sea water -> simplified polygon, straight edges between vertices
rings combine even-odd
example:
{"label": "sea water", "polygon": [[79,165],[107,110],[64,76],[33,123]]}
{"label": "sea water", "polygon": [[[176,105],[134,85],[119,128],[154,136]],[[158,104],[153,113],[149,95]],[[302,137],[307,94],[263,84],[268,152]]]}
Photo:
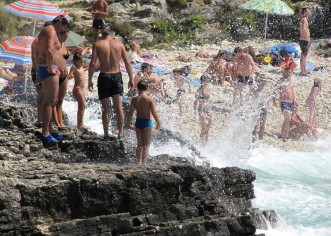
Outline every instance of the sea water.
{"label": "sea water", "polygon": [[[279,227],[266,230],[258,230],[257,233],[264,233],[268,236],[331,236],[331,133],[327,138],[315,142],[316,152],[284,151],[262,143],[258,143],[253,146],[244,142],[248,140],[245,134],[251,133],[251,128],[246,126],[238,119],[229,119],[237,121],[229,125],[233,128],[231,132],[227,131],[217,139],[210,142],[205,147],[197,147],[204,159],[197,158],[196,163],[200,164],[207,160],[214,167],[236,166],[252,170],[256,173],[257,178],[254,185],[255,198],[252,202],[254,207],[263,210],[274,209],[281,219],[281,223]],[[162,154],[168,154],[172,156],[187,156],[190,151],[188,147],[182,147],[176,140],[170,139],[170,141],[157,146],[151,145],[150,156],[156,156]],[[85,115],[86,124],[94,131],[102,135],[101,109],[99,104],[90,104],[86,110]],[[65,100],[63,106],[71,124],[76,126],[76,118],[77,104],[73,99]],[[241,137],[237,134],[241,129]]]}

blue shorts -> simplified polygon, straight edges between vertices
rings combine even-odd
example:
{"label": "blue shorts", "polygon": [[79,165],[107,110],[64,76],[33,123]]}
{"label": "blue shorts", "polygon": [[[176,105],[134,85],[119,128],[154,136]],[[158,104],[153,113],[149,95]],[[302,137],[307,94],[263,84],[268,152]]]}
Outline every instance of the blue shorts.
{"label": "blue shorts", "polygon": [[[45,79],[49,77],[55,75],[50,73],[49,73],[47,69],[49,67],[44,65],[39,65],[38,68],[38,77],[41,79]],[[60,69],[56,66],[52,67],[55,69],[59,69],[58,70]]]}
{"label": "blue shorts", "polygon": [[135,123],[135,127],[138,129],[142,129],[149,128],[153,127],[153,121],[150,119],[141,119],[137,118]]}

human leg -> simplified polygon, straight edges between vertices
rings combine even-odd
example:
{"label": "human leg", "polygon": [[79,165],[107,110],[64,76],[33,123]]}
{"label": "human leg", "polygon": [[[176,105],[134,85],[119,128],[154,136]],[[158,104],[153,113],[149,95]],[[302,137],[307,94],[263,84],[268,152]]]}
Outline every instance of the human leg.
{"label": "human leg", "polygon": [[37,123],[42,123],[42,115],[43,111],[44,101],[41,85],[39,85],[41,86],[37,88]]}
{"label": "human leg", "polygon": [[283,138],[289,138],[289,134],[290,124],[292,113],[287,111],[284,111],[283,113],[284,117],[284,121],[282,127],[281,134]]}
{"label": "human leg", "polygon": [[150,145],[152,134],[152,128],[146,128],[142,129],[142,148],[143,146],[142,155],[142,164],[147,164],[147,160],[149,155]]}
{"label": "human leg", "polygon": [[58,100],[56,106],[56,112],[57,120],[59,124],[60,127],[62,127],[64,126],[63,119],[63,111],[62,106],[65,95],[67,91],[68,80],[66,79],[60,84],[59,85],[59,89]]}
{"label": "human leg", "polygon": [[136,128],[137,147],[136,152],[136,156],[137,162],[138,164],[142,164],[143,163],[142,161],[143,145],[143,141],[142,137],[143,135],[142,131],[144,130]]}
{"label": "human leg", "polygon": [[77,120],[77,128],[84,128],[84,121],[85,103],[85,96],[84,89],[83,89],[79,87],[75,87],[73,90],[73,94],[75,98],[78,103]]}
{"label": "human leg", "polygon": [[45,136],[49,135],[53,130],[51,123],[52,112],[52,108],[56,105],[58,96],[59,84],[59,78],[57,75],[53,75],[49,77],[46,77],[48,78],[42,80],[42,91],[44,99],[43,113],[42,118],[43,118],[42,133]]}
{"label": "human leg", "polygon": [[109,118],[110,113],[109,102],[109,98],[105,98],[105,99],[100,100],[102,108],[102,120],[104,132],[104,136],[106,137],[109,136],[109,126],[110,116]]}
{"label": "human leg", "polygon": [[122,103],[122,96],[118,94],[112,96],[114,105],[114,109],[116,114],[117,122],[118,133],[118,137],[122,137],[124,134],[123,125],[124,127],[124,115]]}
{"label": "human leg", "polygon": [[265,127],[267,116],[263,116],[260,118],[259,127],[259,139],[262,140],[264,135],[265,129]]}

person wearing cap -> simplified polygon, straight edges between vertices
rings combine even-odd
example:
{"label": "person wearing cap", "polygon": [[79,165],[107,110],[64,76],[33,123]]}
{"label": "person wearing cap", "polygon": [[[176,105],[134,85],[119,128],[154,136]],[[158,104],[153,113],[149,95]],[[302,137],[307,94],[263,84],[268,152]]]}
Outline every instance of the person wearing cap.
{"label": "person wearing cap", "polygon": [[115,39],[115,33],[111,31],[107,32],[103,32],[103,38],[93,44],[92,56],[88,71],[88,87],[89,91],[93,92],[93,84],[92,79],[97,60],[98,59],[100,66],[100,73],[98,77],[98,93],[102,108],[102,119],[105,139],[109,139],[109,129],[110,113],[109,98],[113,98],[114,109],[116,113],[119,142],[124,140],[124,116],[122,104],[122,97],[124,90],[122,76],[120,69],[120,62],[122,59],[129,77],[128,87],[130,90],[133,86],[133,76],[131,64],[123,43]]}

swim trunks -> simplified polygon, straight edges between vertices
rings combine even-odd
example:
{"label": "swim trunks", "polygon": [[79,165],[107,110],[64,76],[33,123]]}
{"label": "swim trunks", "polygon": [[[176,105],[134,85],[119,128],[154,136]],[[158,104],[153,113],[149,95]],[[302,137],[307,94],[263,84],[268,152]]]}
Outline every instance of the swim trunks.
{"label": "swim trunks", "polygon": [[98,88],[99,100],[100,100],[111,97],[114,95],[123,95],[123,83],[122,76],[121,72],[115,73],[106,73],[100,72],[98,79],[98,85],[97,83]]}
{"label": "swim trunks", "polygon": [[[51,76],[52,76],[56,75],[54,74],[49,73],[47,69],[49,67],[44,65],[39,65],[38,68],[38,75],[40,79],[45,79]],[[55,69],[59,70],[59,67],[55,66],[52,68]]]}
{"label": "swim trunks", "polygon": [[153,123],[151,119],[137,118],[135,123],[135,127],[138,129],[142,129],[149,128],[153,127]]}
{"label": "swim trunks", "polygon": [[267,116],[267,108],[261,108],[260,113],[260,117]]}
{"label": "swim trunks", "polygon": [[92,27],[96,29],[102,29],[106,28],[107,25],[106,24],[104,19],[95,19],[94,18]]}
{"label": "swim trunks", "polygon": [[247,83],[249,80],[249,76],[244,76],[238,75],[237,80],[238,83],[243,83],[247,84]]}
{"label": "swim trunks", "polygon": [[280,102],[281,107],[281,111],[284,112],[293,112],[294,110],[294,105],[292,101],[284,100]]}
{"label": "swim trunks", "polygon": [[309,41],[301,40],[300,39],[299,46],[300,44],[301,53],[306,56],[308,55],[308,52],[310,45]]}

